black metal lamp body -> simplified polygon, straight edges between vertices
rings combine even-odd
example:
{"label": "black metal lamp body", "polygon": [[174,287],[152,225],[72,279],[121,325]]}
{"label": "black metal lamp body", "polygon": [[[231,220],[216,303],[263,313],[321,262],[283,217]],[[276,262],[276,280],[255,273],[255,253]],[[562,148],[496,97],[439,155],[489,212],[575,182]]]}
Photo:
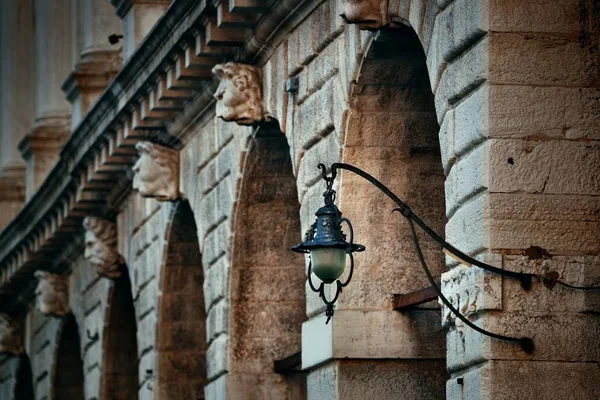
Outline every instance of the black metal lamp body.
{"label": "black metal lamp body", "polygon": [[[318,293],[327,307],[326,314],[328,323],[334,312],[333,306],[342,290],[346,286],[351,282],[354,266],[353,252],[365,251],[365,246],[353,242],[354,238],[352,226],[349,220],[343,217],[337,206],[333,204],[336,192],[332,189],[333,179],[326,177],[327,183],[327,190],[324,195],[326,204],[315,213],[317,219],[305,237],[305,242],[292,247],[293,251],[300,253],[310,253],[310,259],[308,273],[308,280],[311,290]],[[336,294],[332,300],[327,300],[325,293],[325,285],[336,282]],[[337,279],[345,272],[346,254],[350,259],[350,267],[348,276],[343,283]],[[318,288],[313,284],[311,276],[313,272],[322,281]],[[342,223],[347,223],[350,234],[350,240],[346,241],[347,237],[342,230]]]}

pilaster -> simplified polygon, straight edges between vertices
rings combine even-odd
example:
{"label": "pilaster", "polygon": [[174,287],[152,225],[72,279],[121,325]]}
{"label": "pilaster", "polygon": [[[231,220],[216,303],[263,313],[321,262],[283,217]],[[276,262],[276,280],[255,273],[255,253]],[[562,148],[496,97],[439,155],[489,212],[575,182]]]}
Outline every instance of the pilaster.
{"label": "pilaster", "polygon": [[58,160],[61,148],[68,138],[69,134],[68,123],[65,119],[57,119],[55,120],[46,120],[45,124],[36,126],[33,129],[19,144],[19,149],[26,164],[26,170],[23,177],[26,195],[27,199],[31,198],[46,178],[48,174]]}
{"label": "pilaster", "polygon": [[170,0],[110,0],[115,8],[118,16],[123,20],[123,59],[127,60],[143,40],[170,4]]}

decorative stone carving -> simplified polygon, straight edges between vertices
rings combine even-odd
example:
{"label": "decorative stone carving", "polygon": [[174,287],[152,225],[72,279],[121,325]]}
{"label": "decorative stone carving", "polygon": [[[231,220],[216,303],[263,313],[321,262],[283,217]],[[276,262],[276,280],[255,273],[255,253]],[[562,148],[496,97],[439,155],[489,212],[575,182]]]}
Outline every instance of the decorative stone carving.
{"label": "decorative stone carving", "polygon": [[342,12],[340,15],[348,24],[356,24],[360,29],[367,30],[377,30],[390,24],[390,20],[388,10],[388,0],[342,0]]}
{"label": "decorative stone carving", "polygon": [[117,234],[116,225],[112,222],[101,218],[93,217],[86,217],[83,222],[83,225],[86,230],[85,237],[85,248],[84,257],[90,264],[96,268],[98,274],[106,278],[115,279],[121,277],[121,267],[123,264],[123,258],[118,254],[117,245]]}
{"label": "decorative stone carving", "polygon": [[[451,270],[442,274],[441,283],[442,292],[448,299],[453,306],[462,314],[466,316],[472,315],[482,310],[500,310],[502,307],[502,279],[499,275],[495,275],[488,273],[481,269],[476,267],[468,267],[464,265],[459,265]],[[442,326],[454,325],[457,317],[446,307],[439,301],[442,306]],[[458,326],[463,324],[455,324]]]}
{"label": "decorative stone carving", "polygon": [[215,76],[221,81],[214,95],[217,101],[216,110],[216,116],[221,118],[226,121],[234,121],[239,125],[252,125],[264,121],[266,117],[262,101],[262,91],[261,74],[259,69],[253,66],[241,63],[227,62],[229,63],[219,64],[214,67],[212,71]]}
{"label": "decorative stone carving", "polygon": [[7,314],[0,313],[0,353],[5,353],[17,355],[21,354],[23,351],[21,335],[21,326],[17,321]]}
{"label": "decorative stone carving", "polygon": [[179,190],[179,152],[173,149],[146,141],[136,142],[136,148],[140,156],[139,160],[135,164],[133,168],[134,175],[133,184],[133,188],[138,191],[142,196],[155,198],[159,201],[174,201],[181,197]]}
{"label": "decorative stone carving", "polygon": [[36,271],[35,276],[39,281],[36,290],[36,304],[38,309],[42,314],[57,317],[63,317],[69,312],[69,277],[52,273],[45,271]]}

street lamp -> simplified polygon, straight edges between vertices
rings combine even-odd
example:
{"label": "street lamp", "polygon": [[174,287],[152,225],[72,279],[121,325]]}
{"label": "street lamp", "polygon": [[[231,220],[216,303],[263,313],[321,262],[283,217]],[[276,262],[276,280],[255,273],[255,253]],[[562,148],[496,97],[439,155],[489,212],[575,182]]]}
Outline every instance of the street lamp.
{"label": "street lamp", "polygon": [[[348,218],[342,218],[342,214],[334,203],[335,199],[335,191],[332,189],[334,178],[328,178],[323,171],[323,176],[327,183],[327,189],[324,195],[326,204],[316,212],[317,220],[306,235],[304,242],[293,247],[292,250],[299,253],[310,253],[310,259],[308,273],[308,280],[311,290],[317,292],[327,306],[326,313],[328,323],[334,312],[333,306],[342,290],[351,280],[354,267],[353,252],[361,252],[365,250],[365,246],[354,243],[352,226]],[[332,300],[327,300],[324,292],[325,284],[331,284],[336,282],[336,294]],[[337,280],[344,273],[346,262],[346,254],[350,259],[350,268],[348,276],[344,283]],[[313,283],[311,277],[312,271],[322,281],[318,289]],[[342,232],[342,223],[347,224],[350,235],[350,241],[346,241],[347,236]],[[319,168],[325,169],[324,165],[320,163]]]}
{"label": "street lamp", "polygon": [[[318,293],[326,305],[327,324],[334,314],[334,304],[342,291],[351,281],[354,265],[353,252],[365,251],[365,247],[353,242],[354,237],[351,222],[346,218],[342,218],[342,214],[334,204],[335,196],[333,185],[339,169],[348,170],[369,181],[395,202],[398,207],[392,211],[398,211],[407,220],[418,259],[432,287],[443,304],[458,318],[471,328],[487,336],[497,339],[518,343],[525,352],[532,353],[534,346],[532,339],[527,337],[517,338],[492,333],[475,325],[454,307],[443,294],[431,273],[424,258],[415,229],[415,224],[440,245],[445,253],[462,263],[474,265],[496,274],[519,281],[525,290],[531,289],[532,278],[538,277],[550,290],[556,283],[571,289],[594,290],[600,289],[596,286],[575,286],[558,280],[558,274],[553,272],[540,276],[533,274],[509,271],[484,263],[465,254],[448,243],[428,226],[401,200],[388,188],[371,175],[352,165],[334,162],[331,167],[331,176],[327,176],[326,167],[322,164],[318,165],[326,184],[326,190],[324,194],[325,205],[316,212],[317,220],[311,227],[303,243],[292,247],[293,252],[310,253],[308,280],[311,290]],[[336,293],[331,301],[325,297],[325,286],[335,282]],[[345,270],[346,254],[350,257],[350,267],[348,276],[343,283],[338,280]],[[322,281],[318,289],[313,283],[311,275],[312,271]],[[348,225],[350,240],[346,242],[346,235],[341,231],[344,222]]]}

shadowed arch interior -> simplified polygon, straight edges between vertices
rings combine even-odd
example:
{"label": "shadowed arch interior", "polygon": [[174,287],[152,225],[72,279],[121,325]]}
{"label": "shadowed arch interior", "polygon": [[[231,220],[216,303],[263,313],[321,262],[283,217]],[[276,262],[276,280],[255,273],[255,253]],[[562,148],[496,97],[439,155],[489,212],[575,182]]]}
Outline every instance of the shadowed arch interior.
{"label": "shadowed arch interior", "polygon": [[262,393],[260,387],[270,387],[271,393],[279,391],[282,399],[302,397],[305,392],[305,380],[303,376],[290,376],[285,379],[273,373],[273,362],[301,351],[301,324],[306,319],[305,306],[305,267],[302,258],[290,251],[290,247],[298,242],[300,229],[299,210],[295,177],[293,173],[288,143],[277,122],[259,126],[250,141],[245,160],[235,215],[230,290],[231,299],[229,349],[229,373],[238,376],[235,380],[241,385],[239,390],[252,390],[256,393]]}
{"label": "shadowed arch interior", "polygon": [[[355,165],[371,174],[385,184],[411,207],[434,230],[443,235],[446,219],[445,215],[444,174],[441,161],[438,135],[439,131],[425,57],[420,41],[412,28],[404,27],[378,33],[365,56],[352,92],[344,151],[344,162]],[[350,307],[386,308],[392,293],[407,293],[429,286],[416,257],[406,221],[399,213],[391,214],[395,204],[370,183],[350,172],[344,171],[340,204],[343,212],[353,222],[357,239],[366,245],[367,252],[356,257],[356,269],[352,284],[340,299],[340,304]],[[435,275],[439,275],[443,270],[444,257],[438,246],[427,240],[422,240],[423,250]]]}
{"label": "shadowed arch interior", "polygon": [[53,372],[52,396],[52,400],[84,400],[84,367],[81,355],[80,336],[78,325],[73,314],[70,313],[65,316],[59,333],[58,344],[56,354],[56,359]]}
{"label": "shadowed arch interior", "polygon": [[101,399],[110,400],[114,399],[127,400],[137,399],[138,389],[138,362],[136,317],[132,297],[131,284],[127,268],[123,265],[121,277],[113,281],[109,292],[106,325],[104,329],[103,344],[104,351],[102,377]]}
{"label": "shadowed arch interior", "polygon": [[[343,162],[357,166],[377,178],[410,206],[412,210],[437,232],[443,235],[445,224],[445,178],[440,155],[439,128],[425,56],[420,40],[412,28],[404,26],[376,32],[364,57],[351,91],[343,156]],[[373,360],[359,364],[343,363],[338,374],[360,374],[375,370],[381,371],[380,379],[390,384],[389,394],[364,391],[364,398],[392,396],[402,390],[405,399],[444,399],[446,382],[444,333],[440,326],[440,313],[435,302],[427,303],[423,308],[402,314],[392,310],[390,301],[393,294],[406,294],[428,287],[429,283],[418,261],[407,222],[399,213],[391,213],[396,205],[371,183],[347,170],[341,175],[340,209],[353,223],[356,241],[366,246],[366,251],[357,255],[352,281],[339,298],[338,310],[352,310],[379,310],[377,319],[383,328],[371,340],[376,341],[389,340],[387,335],[397,335],[396,340],[406,343],[393,360]],[[439,246],[421,236],[423,252],[434,274],[439,276],[444,267],[444,256]],[[350,391],[359,389],[351,385]]]}
{"label": "shadowed arch interior", "polygon": [[178,201],[174,205],[166,237],[165,257],[161,272],[158,318],[157,355],[157,383],[158,399],[204,399],[204,387],[207,381],[206,374],[206,318],[203,289],[203,269],[193,211],[187,201]]}

